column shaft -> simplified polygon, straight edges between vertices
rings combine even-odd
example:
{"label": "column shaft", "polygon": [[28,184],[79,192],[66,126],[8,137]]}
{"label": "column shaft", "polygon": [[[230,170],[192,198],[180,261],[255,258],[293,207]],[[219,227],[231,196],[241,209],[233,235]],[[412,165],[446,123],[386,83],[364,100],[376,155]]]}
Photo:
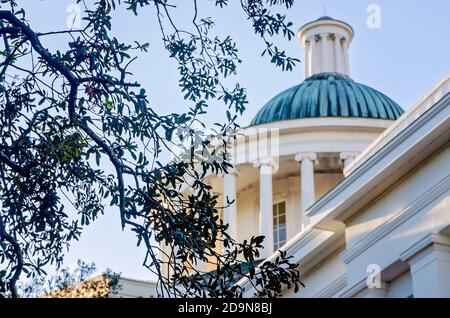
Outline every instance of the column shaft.
{"label": "column shaft", "polygon": [[310,67],[311,71],[309,75],[310,76],[311,76],[320,72],[318,67],[317,50],[317,44],[315,36],[313,36],[310,40],[311,51],[310,54],[311,59],[310,62]]}
{"label": "column shaft", "polygon": [[321,72],[328,72],[329,70],[329,58],[328,39],[328,34],[321,34]]}
{"label": "column shaft", "polygon": [[267,258],[272,254],[273,250],[273,193],[272,180],[273,166],[272,162],[269,161],[265,162],[260,162],[258,163],[260,171],[260,198],[259,196],[260,204],[260,215],[259,223],[260,235],[265,237],[263,244],[264,248],[261,252],[261,258]]}
{"label": "column shaft", "polygon": [[306,210],[315,202],[315,191],[314,168],[314,161],[317,160],[317,155],[313,153],[308,153],[304,154],[298,154],[295,159],[300,162],[301,166],[300,188],[301,190],[301,207],[302,223],[304,228],[308,226],[310,222],[309,218],[306,214]]}
{"label": "column shaft", "polygon": [[311,41],[306,41],[305,46],[305,78],[307,78],[310,76],[311,72]]}
{"label": "column shaft", "polygon": [[343,66],[342,53],[341,38],[339,35],[335,35],[334,43],[335,59],[335,69],[337,73],[344,73]]}
{"label": "column shaft", "polygon": [[[224,175],[224,213],[223,217],[224,223],[229,224],[229,227],[227,232],[232,238],[236,240],[238,239],[237,224],[238,224],[237,219],[237,204],[236,199],[237,201],[236,188],[236,173],[233,171],[228,174]],[[235,202],[229,204],[227,203],[233,201]]]}
{"label": "column shaft", "polygon": [[343,50],[345,71],[344,73],[349,76],[350,76],[350,72],[349,55],[349,45],[347,40],[345,38],[343,44]]}

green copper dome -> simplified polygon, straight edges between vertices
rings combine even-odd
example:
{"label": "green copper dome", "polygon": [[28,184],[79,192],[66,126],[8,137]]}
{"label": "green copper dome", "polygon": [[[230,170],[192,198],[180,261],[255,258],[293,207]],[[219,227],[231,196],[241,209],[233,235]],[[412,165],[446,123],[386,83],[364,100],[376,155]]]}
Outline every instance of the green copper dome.
{"label": "green copper dome", "polygon": [[309,77],[301,84],[291,88],[279,94],[266,104],[259,112],[252,121],[251,125],[259,125],[283,120],[320,117],[341,117],[364,118],[392,120],[398,119],[404,112],[402,108],[390,98],[376,90],[365,85],[357,83],[348,77],[339,74],[329,73],[323,73]]}

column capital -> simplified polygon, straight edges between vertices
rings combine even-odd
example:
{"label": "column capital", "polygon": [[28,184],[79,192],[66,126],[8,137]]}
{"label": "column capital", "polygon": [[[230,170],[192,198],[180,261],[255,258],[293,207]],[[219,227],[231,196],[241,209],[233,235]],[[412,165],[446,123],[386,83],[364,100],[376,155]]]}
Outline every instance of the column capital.
{"label": "column capital", "polygon": [[342,152],[340,153],[340,157],[342,160],[346,160],[350,158],[356,158],[361,153],[355,152]]}
{"label": "column capital", "polygon": [[299,162],[301,162],[306,159],[307,160],[313,161],[317,161],[317,154],[313,152],[308,152],[304,153],[299,153],[295,155],[295,160]]}
{"label": "column capital", "polygon": [[266,157],[268,158],[263,158],[259,159],[255,162],[253,164],[255,168],[259,169],[261,174],[268,174],[273,175],[276,171],[279,168],[275,159],[270,157]]}
{"label": "column capital", "polygon": [[273,250],[273,181],[272,177],[273,173],[273,158],[265,158],[259,160],[260,174],[259,183],[259,198],[260,202],[259,207],[260,212],[259,215],[259,223],[260,235],[265,237],[263,244],[264,249],[261,252],[261,258],[267,258],[272,254]]}
{"label": "column capital", "polygon": [[329,33],[321,33],[320,36],[322,39],[328,39]]}
{"label": "column capital", "polygon": [[254,162],[253,163],[254,167],[257,168],[275,168],[276,165],[275,162],[274,158],[268,157],[266,158],[261,158]]}
{"label": "column capital", "polygon": [[315,43],[317,41],[316,36],[313,36],[309,38],[305,41],[307,42],[312,43],[314,42]]}

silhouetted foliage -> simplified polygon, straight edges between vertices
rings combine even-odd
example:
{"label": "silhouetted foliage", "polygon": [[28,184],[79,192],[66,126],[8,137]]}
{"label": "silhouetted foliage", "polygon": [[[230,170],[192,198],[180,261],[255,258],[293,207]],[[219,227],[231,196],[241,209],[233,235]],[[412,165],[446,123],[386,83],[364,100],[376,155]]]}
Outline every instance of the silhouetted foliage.
{"label": "silhouetted foliage", "polygon": [[[247,104],[246,90],[237,83],[229,87],[230,76],[235,76],[240,62],[236,45],[230,36],[222,38],[214,34],[213,19],[198,17],[197,0],[191,0],[194,13],[191,25],[178,25],[172,13],[177,10],[176,1],[162,0],[77,0],[83,10],[85,26],[79,30],[37,31],[26,17],[26,12],[16,0],[2,0],[0,14],[1,59],[0,66],[0,295],[19,297],[16,286],[21,275],[37,279],[46,275],[45,266],[62,264],[64,255],[73,240],[79,240],[84,227],[95,221],[106,209],[116,211],[124,230],[132,230],[136,235],[138,244],[145,244],[147,254],[143,264],[159,277],[158,292],[161,297],[186,296],[241,297],[243,288],[233,283],[240,277],[247,276],[260,296],[276,297],[284,286],[299,285],[299,274],[284,253],[272,262],[255,267],[263,237],[255,237],[240,244],[226,234],[227,225],[220,221],[218,197],[204,179],[208,173],[225,174],[232,165],[226,160],[231,132],[238,128],[236,120]],[[158,114],[150,104],[147,91],[134,80],[129,68],[136,55],[149,50],[149,43],[125,43],[111,34],[112,13],[117,10],[128,10],[131,15],[152,14],[161,27],[162,42],[170,57],[178,62],[179,85],[187,104],[185,113]],[[287,22],[285,16],[271,12],[278,6],[290,9],[294,0],[241,0],[240,4],[255,32],[265,43],[264,55],[270,56],[270,61],[284,70],[291,70],[297,61],[275,46],[269,39],[276,34],[292,39],[291,23]],[[202,119],[211,101],[221,101],[226,109],[226,118],[213,126],[218,136],[229,136],[220,140],[220,145],[211,145]],[[197,141],[188,147],[191,158],[166,163],[160,162],[161,154],[173,151],[187,135]],[[192,269],[200,261],[212,262],[217,269],[214,273],[203,273]],[[65,44],[53,52],[44,45],[53,39],[63,40]],[[218,0],[210,2],[202,2],[201,6],[214,5],[225,9],[230,0]],[[228,249],[224,256],[217,248],[221,243]],[[161,245],[169,246],[170,254],[160,249]],[[163,267],[170,267],[170,273],[162,272]],[[166,260],[158,259],[165,252]],[[64,201],[73,207],[64,207]]]}

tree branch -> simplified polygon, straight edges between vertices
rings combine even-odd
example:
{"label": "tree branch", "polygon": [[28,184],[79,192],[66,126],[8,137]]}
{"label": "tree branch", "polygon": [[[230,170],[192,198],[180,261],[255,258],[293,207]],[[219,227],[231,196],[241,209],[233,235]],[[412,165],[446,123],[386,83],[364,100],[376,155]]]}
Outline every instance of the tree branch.
{"label": "tree branch", "polygon": [[[72,123],[78,126],[96,142],[108,156],[112,162],[116,170],[118,181],[120,199],[119,203],[122,225],[122,229],[125,225],[125,187],[123,177],[123,166],[113,152],[99,136],[85,123],[80,122],[76,115],[75,109],[79,85],[84,82],[92,81],[104,84],[108,84],[134,87],[139,86],[137,83],[133,84],[123,82],[124,74],[124,70],[122,70],[122,78],[120,82],[98,77],[89,77],[81,79],[77,77],[65,66],[52,56],[48,50],[44,48],[39,39],[39,36],[28,26],[22,21],[15,16],[10,11],[0,10],[0,19],[7,21],[16,28],[20,29],[22,33],[26,36],[34,50],[39,54],[46,63],[64,76],[70,84],[70,90],[68,98],[68,104],[69,118]],[[16,170],[18,168],[1,156],[0,159]]]}
{"label": "tree branch", "polygon": [[69,111],[69,115],[74,115],[75,111],[76,93],[75,88],[78,89],[79,82],[77,77],[66,67],[57,60],[51,54],[41,43],[37,34],[28,26],[24,22],[19,19],[10,11],[4,10],[0,10],[0,19],[7,21],[14,27],[20,29],[22,33],[26,36],[34,50],[38,53],[47,64],[62,74],[69,82],[71,86],[71,93],[69,97],[69,103],[68,107]]}
{"label": "tree branch", "polygon": [[20,28],[14,27],[2,27],[0,30],[0,36],[2,35],[11,34],[16,35],[21,32]]}
{"label": "tree branch", "polygon": [[0,161],[7,165],[8,166],[16,172],[23,177],[28,177],[29,175],[29,171],[26,169],[20,166],[11,160],[8,156],[1,152],[0,153]]}

